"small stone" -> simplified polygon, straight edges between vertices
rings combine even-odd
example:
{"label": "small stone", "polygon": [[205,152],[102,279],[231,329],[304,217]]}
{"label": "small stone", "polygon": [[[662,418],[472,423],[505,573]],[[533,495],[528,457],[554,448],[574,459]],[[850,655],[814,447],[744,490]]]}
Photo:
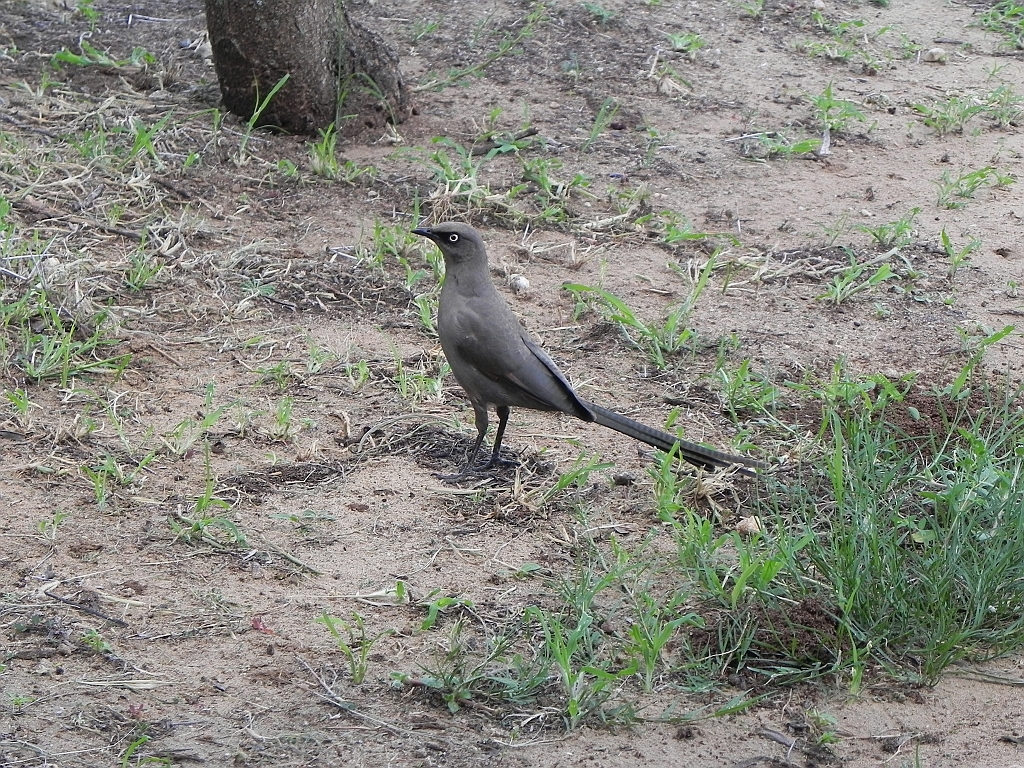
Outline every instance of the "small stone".
{"label": "small stone", "polygon": [[813,0],[812,7],[814,10],[821,11],[825,10],[826,6],[824,0]]}
{"label": "small stone", "polygon": [[517,295],[523,294],[529,290],[530,284],[527,278],[520,274],[512,274],[509,280],[509,284],[513,293]]}
{"label": "small stone", "polygon": [[749,516],[740,520],[736,526],[736,531],[743,536],[750,536],[760,532],[762,529],[761,520],[756,516]]}
{"label": "small stone", "polygon": [[942,63],[946,63],[947,57],[945,50],[939,47],[935,47],[925,51],[922,55],[923,62]]}

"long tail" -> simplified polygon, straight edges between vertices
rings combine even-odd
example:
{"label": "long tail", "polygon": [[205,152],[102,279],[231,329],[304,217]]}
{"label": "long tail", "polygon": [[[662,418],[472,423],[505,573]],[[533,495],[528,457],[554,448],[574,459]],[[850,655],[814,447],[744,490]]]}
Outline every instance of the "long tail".
{"label": "long tail", "polygon": [[677,445],[679,457],[694,465],[709,470],[721,467],[741,465],[740,472],[750,475],[752,469],[764,468],[764,463],[746,457],[728,454],[677,438],[667,433],[633,420],[618,413],[594,404],[587,402],[583,404],[593,413],[595,422],[652,446],[667,452]]}

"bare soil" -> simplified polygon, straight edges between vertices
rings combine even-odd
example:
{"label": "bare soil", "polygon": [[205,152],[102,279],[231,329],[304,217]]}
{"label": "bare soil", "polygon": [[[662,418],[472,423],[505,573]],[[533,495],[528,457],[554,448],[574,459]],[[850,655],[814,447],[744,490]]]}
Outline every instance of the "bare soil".
{"label": "bare soil", "polygon": [[[562,182],[585,173],[592,195],[572,197],[569,224],[524,224],[481,206],[469,218],[487,237],[496,281],[523,274],[531,288],[507,299],[586,396],[659,426],[675,403],[689,438],[728,448],[736,432],[710,376],[724,338],[770,382],[829,376],[838,360],[860,373],[917,374],[921,389],[944,385],[967,362],[967,340],[1016,322],[1024,310],[1024,203],[1018,186],[983,188],[954,210],[937,203],[940,178],[992,166],[1019,179],[1024,169],[1020,116],[1002,126],[981,115],[945,136],[923,124],[914,106],[1024,84],[1021,54],[973,24],[986,4],[893,0],[890,6],[824,0],[829,23],[864,20],[853,42],[872,59],[813,56],[813,45],[831,41],[805,2],[768,2],[756,17],[730,2],[604,2],[605,24],[580,3],[556,0],[533,35],[465,84],[415,93],[416,114],[392,135],[365,135],[340,148],[346,160],[380,169],[378,179],[330,183],[311,175],[304,140],[260,132],[248,139],[253,159],[236,163],[244,126],[230,117],[215,131],[216,77],[200,46],[205,24],[199,2],[130,6],[98,0],[95,31],[82,14],[53,3],[0,5],[0,132],[6,135],[0,190],[16,202],[12,215],[49,245],[38,261],[64,305],[108,309],[118,352],[132,355],[124,375],[31,384],[15,369],[3,371],[5,391],[26,387],[34,407],[0,416],[0,643],[0,766],[134,766],[151,757],[172,765],[843,766],[1024,766],[1024,658],[1018,655],[951,671],[933,688],[897,684],[880,676],[852,699],[841,684],[782,689],[739,715],[677,723],[653,722],[664,714],[717,708],[743,691],[741,678],[700,694],[661,685],[630,728],[591,721],[566,734],[556,710],[496,711],[470,703],[453,714],[429,690],[392,683],[394,671],[416,675],[446,653],[453,616],[443,616],[440,631],[419,631],[425,610],[379,593],[404,580],[414,601],[442,594],[473,601],[475,621],[495,622],[547,597],[541,580],[510,577],[527,562],[570,575],[580,541],[612,532],[630,546],[659,528],[650,503],[649,454],[615,435],[567,418],[517,411],[506,438],[525,466],[477,490],[443,485],[433,473],[458,468],[472,440],[472,412],[450,377],[440,391],[410,400],[395,384],[400,369],[434,375],[442,361],[391,258],[384,273],[365,269],[352,255],[372,242],[375,221],[412,227],[415,196],[435,218],[460,207],[423,162],[442,135],[469,147],[489,121],[510,132],[533,125],[541,142],[525,151],[562,160]],[[665,263],[704,264],[709,253],[701,240],[666,246],[649,228],[622,225],[615,199],[629,191],[656,215],[672,209],[701,231],[727,234],[729,269],[717,272],[690,322],[708,342],[699,352],[660,373],[590,312],[577,321],[564,282],[602,285],[647,318],[661,318],[689,292],[689,283]],[[531,9],[522,2],[379,1],[355,4],[352,12],[394,43],[411,84],[482,61]],[[109,132],[150,124],[174,110],[150,157],[111,179],[70,155],[63,178],[26,188],[13,166],[108,114]],[[897,220],[916,207],[911,242],[890,262],[900,277],[836,305],[818,298],[855,252],[886,254],[861,228]],[[831,135],[831,154],[768,158],[757,135],[821,136],[807,97],[829,85],[866,115]],[[374,644],[361,685],[318,616],[350,617],[364,615],[369,634],[395,630]],[[531,493],[571,467],[582,447],[615,464],[569,498],[540,508]],[[48,67],[52,53],[85,41],[121,60],[141,45],[159,60],[149,67]],[[246,544],[232,545],[225,529],[190,539],[180,534],[204,494],[223,499]],[[152,449],[157,459],[99,503],[87,472],[110,456],[129,466]],[[142,292],[124,290],[123,271],[145,227],[162,270]],[[743,515],[751,484],[733,480],[707,507],[724,530]],[[988,350],[987,369],[1019,384],[1024,366],[1019,333]],[[520,181],[515,158],[499,158],[484,165],[480,179],[498,192]],[[808,710],[835,716],[836,742],[817,747],[807,729]],[[959,248],[978,237],[982,244],[954,274],[939,242],[944,229]],[[793,397],[779,417],[810,439],[816,424]],[[692,55],[672,51],[668,34],[698,32],[706,44]],[[611,97],[620,107],[610,126],[590,136],[600,108]],[[778,440],[754,428],[748,439],[770,454]],[[358,383],[345,363],[367,360],[368,380]],[[321,371],[311,364],[316,349],[339,357]],[[286,396],[293,406],[286,430],[276,417]],[[580,499],[590,506],[589,529],[572,510]],[[221,405],[225,413],[205,431],[196,425]],[[943,47],[945,62],[926,62],[922,51]],[[788,462],[814,461],[788,444]]]}

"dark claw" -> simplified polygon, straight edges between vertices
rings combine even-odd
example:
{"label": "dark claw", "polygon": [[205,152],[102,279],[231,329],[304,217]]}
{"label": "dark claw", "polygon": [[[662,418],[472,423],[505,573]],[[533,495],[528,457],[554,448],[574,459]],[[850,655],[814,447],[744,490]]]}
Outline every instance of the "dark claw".
{"label": "dark claw", "polygon": [[434,477],[444,482],[455,482],[470,477],[477,477],[492,476],[498,468],[507,467],[519,466],[519,461],[498,458],[497,460],[493,458],[486,463],[472,467],[468,466],[456,474],[450,475],[443,475],[439,473],[434,473]]}
{"label": "dark claw", "polygon": [[516,467],[520,466],[520,462],[516,460],[498,458],[490,460],[483,468],[508,467]]}

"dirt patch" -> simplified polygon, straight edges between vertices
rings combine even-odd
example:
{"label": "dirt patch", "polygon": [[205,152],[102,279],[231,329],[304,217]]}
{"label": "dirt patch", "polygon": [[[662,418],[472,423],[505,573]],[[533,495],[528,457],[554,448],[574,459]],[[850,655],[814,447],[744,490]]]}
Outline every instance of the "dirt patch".
{"label": "dirt patch", "polygon": [[[396,132],[365,135],[339,148],[347,181],[327,182],[311,173],[308,144],[216,116],[217,79],[204,57],[202,4],[7,4],[0,12],[0,186],[27,247],[0,261],[5,288],[41,277],[61,316],[31,318],[33,328],[73,328],[82,344],[98,329],[110,340],[91,360],[131,356],[128,366],[31,383],[22,358],[3,372],[5,394],[26,391],[32,405],[0,414],[0,638],[0,757],[5,765],[377,765],[1010,766],[1023,763],[1019,656],[953,670],[932,689],[898,684],[871,668],[857,697],[849,679],[771,689],[772,670],[741,670],[697,691],[668,675],[650,693],[622,690],[623,706],[645,702],[628,727],[593,718],[567,734],[556,697],[541,685],[528,707],[456,691],[475,671],[453,660],[487,657],[490,629],[554,600],[552,590],[593,546],[661,547],[650,451],[568,417],[514,411],[505,445],[514,468],[457,488],[434,477],[462,467],[474,437],[471,410],[449,375],[420,305],[435,285],[434,265],[401,241],[372,258],[381,233],[464,210],[487,237],[496,282],[526,277],[530,289],[506,297],[586,397],[660,426],[674,407],[689,439],[802,458],[800,436],[818,433],[821,413],[786,384],[828,381],[840,362],[853,372],[913,379],[895,424],[916,439],[966,423],[982,402],[966,401],[962,417],[939,412],[927,392],[950,384],[992,332],[1019,320],[1024,281],[1021,112],[986,109],[958,128],[936,112],[953,97],[991,105],[998,89],[1024,83],[1019,53],[976,25],[981,8],[963,4],[826,2],[823,10],[796,3],[608,3],[555,2],[508,54],[442,88],[416,92],[416,114]],[[510,0],[479,6],[428,0],[417,5],[379,0],[351,10],[397,46],[409,83],[431,84],[478,63],[528,24],[532,6]],[[661,369],[565,283],[599,286],[623,299],[642,320],[662,319],[686,298],[711,253],[718,264],[689,318],[697,339]],[[836,634],[832,606],[811,598],[757,617],[765,664],[796,645],[809,666],[852,651]],[[732,400],[718,372],[745,359],[778,392],[785,438],[758,424],[752,403]],[[720,533],[731,529],[755,492],[740,483],[711,481],[692,496]],[[831,130],[829,154],[792,149],[823,134],[812,100],[827,89],[862,113]],[[1024,369],[1019,332],[986,349],[982,376],[1019,385]],[[327,613],[373,643],[353,660],[322,623]],[[738,618],[701,609],[711,620],[685,637],[694,645]],[[609,637],[625,637],[609,599],[594,612]],[[508,641],[525,659],[540,630],[533,625]],[[57,52],[91,56],[85,42],[111,61],[52,61]],[[523,146],[483,160],[496,135]],[[730,714],[731,702],[764,692],[774,694]],[[573,471],[576,479],[550,495],[553,479]],[[993,168],[972,191],[966,175]]]}

